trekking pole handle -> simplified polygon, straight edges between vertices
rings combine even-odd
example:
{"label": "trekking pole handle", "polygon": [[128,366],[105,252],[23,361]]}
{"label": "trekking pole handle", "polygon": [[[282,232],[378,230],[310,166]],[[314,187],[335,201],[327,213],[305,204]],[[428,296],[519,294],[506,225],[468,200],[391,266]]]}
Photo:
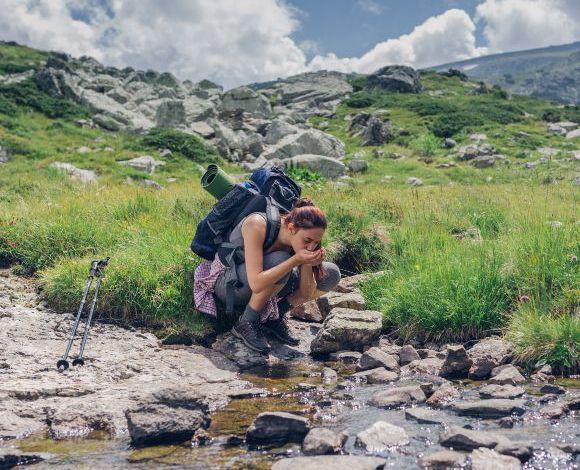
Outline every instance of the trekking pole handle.
{"label": "trekking pole handle", "polygon": [[104,269],[108,264],[110,257],[106,257],[106,258],[99,260],[95,260],[92,262],[90,271],[89,276],[93,277],[96,276],[101,276]]}

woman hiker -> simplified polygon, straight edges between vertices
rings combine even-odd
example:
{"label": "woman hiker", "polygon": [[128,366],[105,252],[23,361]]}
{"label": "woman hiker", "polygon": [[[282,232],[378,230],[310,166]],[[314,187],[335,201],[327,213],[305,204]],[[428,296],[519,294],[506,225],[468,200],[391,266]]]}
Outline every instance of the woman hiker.
{"label": "woman hiker", "polygon": [[[325,215],[309,198],[298,199],[290,212],[282,215],[278,237],[267,251],[263,251],[267,225],[265,213],[257,212],[247,215],[231,232],[229,242],[242,248],[245,262],[236,266],[239,286],[234,289],[234,305],[237,311],[245,308],[231,332],[252,349],[262,353],[269,353],[270,346],[263,333],[268,332],[286,344],[297,345],[299,341],[293,336],[285,315],[293,308],[328,292],[340,282],[340,271],[337,265],[323,260],[325,251],[321,243],[327,224]],[[198,310],[215,316],[219,315],[215,303],[215,298],[224,305],[226,301],[226,286],[227,278],[225,269],[217,257],[213,262],[202,263],[195,272],[195,302]]]}

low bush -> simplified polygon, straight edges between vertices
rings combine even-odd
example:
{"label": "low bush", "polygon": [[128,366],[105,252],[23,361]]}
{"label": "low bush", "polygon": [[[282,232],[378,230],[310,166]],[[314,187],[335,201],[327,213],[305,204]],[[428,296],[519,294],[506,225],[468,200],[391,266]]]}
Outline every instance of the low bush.
{"label": "low bush", "polygon": [[217,155],[205,145],[202,139],[196,136],[182,132],[172,128],[157,127],[150,130],[148,134],[143,137],[142,142],[145,145],[157,149],[168,149],[174,152],[178,152],[187,158],[200,163],[213,162],[217,161]]}

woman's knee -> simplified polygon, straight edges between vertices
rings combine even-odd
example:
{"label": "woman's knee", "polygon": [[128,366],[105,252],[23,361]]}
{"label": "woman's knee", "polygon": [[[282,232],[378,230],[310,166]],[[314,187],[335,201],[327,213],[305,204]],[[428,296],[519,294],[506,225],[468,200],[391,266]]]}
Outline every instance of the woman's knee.
{"label": "woman's knee", "polygon": [[[282,251],[275,251],[270,253],[265,254],[263,258],[263,269],[265,270],[270,269],[276,266],[281,264],[291,258],[290,252]],[[288,281],[291,275],[291,271],[286,274],[279,280],[275,284],[279,286],[284,286]]]}
{"label": "woman's knee", "polygon": [[327,292],[331,290],[339,284],[341,277],[340,269],[336,264],[326,261],[322,263],[323,273],[323,277],[319,278],[317,276],[316,280],[317,288],[318,290]]}

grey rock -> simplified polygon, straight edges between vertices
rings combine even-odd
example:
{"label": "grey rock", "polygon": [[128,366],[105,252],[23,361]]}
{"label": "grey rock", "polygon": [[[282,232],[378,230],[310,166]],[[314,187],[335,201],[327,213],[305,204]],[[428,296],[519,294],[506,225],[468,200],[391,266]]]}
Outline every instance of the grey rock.
{"label": "grey rock", "polygon": [[450,384],[443,384],[428,398],[427,403],[430,406],[438,408],[449,406],[454,401],[461,397],[461,395],[458,389]]}
{"label": "grey rock", "polygon": [[281,412],[265,412],[259,414],[248,429],[246,433],[246,441],[250,444],[270,444],[275,443],[280,444],[290,442],[294,442],[301,443],[310,430],[310,424],[308,419],[291,413]]}
{"label": "grey rock", "polygon": [[420,459],[418,463],[422,467],[439,470],[448,469],[459,469],[465,467],[466,455],[459,452],[446,450],[442,450],[425,456]]}
{"label": "grey rock", "polygon": [[460,345],[456,346],[448,345],[446,349],[446,354],[439,375],[446,378],[463,378],[467,377],[470,368],[473,362],[469,358],[464,347]]}
{"label": "grey rock", "polygon": [[343,158],[345,154],[345,148],[343,143],[335,137],[331,135],[315,129],[309,129],[285,136],[270,148],[263,152],[262,156],[268,160],[277,159],[283,160],[302,155],[319,155],[339,160]]}
{"label": "grey rock", "polygon": [[406,182],[408,185],[413,186],[419,186],[423,185],[423,181],[420,178],[416,177],[409,177]]}
{"label": "grey rock", "polygon": [[272,145],[276,144],[283,138],[289,135],[298,133],[300,129],[298,127],[287,122],[279,119],[274,119],[268,127],[265,135],[264,142],[267,144]]}
{"label": "grey rock", "polygon": [[521,397],[525,392],[524,388],[511,385],[498,385],[490,384],[481,388],[479,391],[481,398],[488,399],[492,398],[493,399],[509,399]]}
{"label": "grey rock", "polygon": [[143,171],[150,174],[154,172],[156,168],[160,166],[165,165],[165,162],[156,160],[151,156],[141,156],[129,160],[116,162],[122,165],[129,166],[138,170]]}
{"label": "grey rock", "polygon": [[362,146],[379,146],[389,142],[395,138],[390,120],[386,122],[369,113],[358,113],[351,121],[348,129],[351,134],[356,136],[360,136],[363,139]]}
{"label": "grey rock", "polygon": [[479,157],[485,156],[489,156],[494,154],[494,148],[489,144],[483,144],[477,145],[473,144],[465,146],[459,148],[457,152],[456,159],[460,161],[467,161],[472,160]]}
{"label": "grey rock", "polygon": [[338,378],[338,375],[336,371],[328,367],[324,367],[322,371],[322,377],[323,383],[327,384],[336,383]]}
{"label": "grey rock", "polygon": [[499,443],[508,441],[507,438],[492,432],[470,430],[457,426],[450,426],[446,431],[441,434],[439,444],[445,447],[449,447],[458,450],[471,451],[478,448],[495,448]]}
{"label": "grey rock", "polygon": [[268,118],[272,113],[272,109],[269,101],[267,97],[245,86],[230,90],[222,95],[221,108],[222,112],[234,112],[241,111],[246,112],[255,117]]}
{"label": "grey rock", "polygon": [[401,375],[405,376],[410,375],[418,374],[439,375],[440,370],[443,364],[443,360],[437,357],[429,357],[427,358],[413,361],[406,365],[401,368]]}
{"label": "grey rock", "polygon": [[514,442],[507,440],[499,443],[494,449],[497,452],[503,455],[506,455],[514,457],[523,462],[527,461],[533,456],[534,448],[532,444],[528,443],[518,442]]}
{"label": "grey rock", "polygon": [[0,164],[2,164],[7,163],[10,159],[11,156],[10,153],[7,148],[0,146]]}
{"label": "grey rock", "polygon": [[469,135],[469,137],[470,139],[478,142],[487,140],[487,136],[485,134],[481,133],[473,133]]}
{"label": "grey rock", "polygon": [[418,386],[406,386],[404,387],[400,387],[384,390],[377,392],[373,395],[370,403],[375,406],[387,409],[400,407],[417,403],[421,403],[426,401],[426,397],[422,389]]}
{"label": "grey rock", "polygon": [[316,300],[320,311],[324,319],[334,308],[346,308],[354,310],[365,310],[365,303],[364,298],[360,292],[349,292],[345,293],[335,292],[330,292],[321,296]]}
{"label": "grey rock", "polygon": [[514,366],[510,365],[495,367],[491,372],[492,378],[488,381],[493,384],[504,385],[516,385],[520,384],[525,383],[525,378],[521,374]]}
{"label": "grey rock", "polygon": [[51,458],[51,455],[46,453],[30,452],[25,452],[15,449],[10,448],[8,449],[0,449],[0,469],[9,469],[38,463]]}
{"label": "grey rock", "polygon": [[398,357],[387,353],[377,347],[372,347],[363,353],[357,366],[357,370],[362,371],[376,368],[383,367],[387,370],[396,372],[400,371]]}
{"label": "grey rock", "polygon": [[401,349],[399,354],[400,358],[400,362],[401,366],[407,365],[411,362],[416,360],[420,360],[421,358],[418,353],[412,345],[404,345]]}
{"label": "grey rock", "polygon": [[295,318],[305,321],[314,322],[323,322],[323,317],[318,306],[317,300],[311,300],[300,305],[294,308],[290,311],[290,315]]}
{"label": "grey rock", "polygon": [[445,138],[444,143],[444,147],[447,148],[452,148],[456,146],[457,144],[457,142],[453,139],[449,138]]}
{"label": "grey rock", "polygon": [[341,351],[339,352],[329,354],[329,360],[341,362],[348,364],[354,364],[359,361],[362,354],[360,352],[352,351]]}
{"label": "grey rock", "polygon": [[564,416],[569,412],[569,408],[565,402],[559,402],[540,408],[539,413],[542,417],[549,419],[558,419]]}
{"label": "grey rock", "polygon": [[316,154],[302,154],[279,161],[287,168],[298,167],[305,167],[320,174],[322,176],[326,178],[333,179],[343,175],[346,173],[346,166],[338,160],[334,158]]}
{"label": "grey rock", "polygon": [[331,430],[323,428],[312,428],[303,440],[302,448],[305,455],[315,455],[336,454],[340,453],[342,446],[342,440],[340,436]]}
{"label": "grey rock", "polygon": [[565,388],[555,384],[544,384],[540,389],[540,393],[545,394],[556,394],[558,395],[567,393]]}
{"label": "grey rock", "polygon": [[494,470],[498,469],[505,470],[518,470],[521,468],[519,460],[513,457],[501,455],[493,450],[485,448],[473,450],[471,457],[471,470]]}
{"label": "grey rock", "polygon": [[480,156],[475,158],[470,161],[470,164],[476,168],[480,169],[487,168],[494,166],[497,160],[498,160],[498,156],[496,155],[490,155],[488,156]]}
{"label": "grey rock", "polygon": [[326,470],[330,469],[337,470],[382,470],[387,462],[384,459],[373,457],[346,455],[340,456],[328,456],[306,457],[289,458],[280,460],[272,465],[272,470]]}
{"label": "grey rock", "polygon": [[363,172],[367,170],[369,166],[367,161],[365,160],[360,159],[356,159],[351,161],[347,164],[349,170],[355,173],[359,173]]}
{"label": "grey rock", "polygon": [[50,167],[66,172],[71,178],[84,184],[91,184],[97,182],[97,176],[95,172],[91,170],[80,169],[71,164],[67,163],[59,162],[54,162],[50,164]]}
{"label": "grey rock", "polygon": [[365,430],[357,434],[355,442],[355,446],[363,449],[368,452],[383,452],[391,447],[408,445],[410,442],[409,437],[404,429],[383,421],[378,421]]}
{"label": "grey rock", "polygon": [[373,369],[362,371],[353,374],[348,378],[355,381],[360,380],[365,381],[369,384],[384,384],[392,382],[398,379],[399,376],[397,372],[389,371],[383,367],[378,367]]}
{"label": "grey rock", "polygon": [[215,137],[215,132],[213,128],[206,122],[200,121],[202,122],[193,122],[190,126],[190,130],[195,133],[207,139]]}
{"label": "grey rock", "polygon": [[444,413],[436,411],[426,408],[409,408],[405,410],[405,419],[410,420],[416,421],[421,424],[444,424],[448,421],[448,417]]}
{"label": "grey rock", "polygon": [[573,139],[580,138],[580,129],[577,129],[566,133],[566,139],[570,139],[569,140]]}
{"label": "grey rock", "polygon": [[360,311],[344,308],[334,308],[326,318],[319,332],[312,342],[311,347],[312,354],[323,354],[345,350],[361,350],[379,336],[382,326],[382,314],[378,312],[366,310]]}
{"label": "grey rock", "polygon": [[161,190],[165,188],[164,187],[158,183],[150,179],[140,180],[140,184],[144,187],[157,190]]}
{"label": "grey rock", "polygon": [[191,438],[197,429],[209,426],[210,421],[208,412],[209,408],[207,404],[197,393],[192,393],[175,389],[167,389],[153,393],[147,402],[125,411],[125,415],[127,419],[128,428],[132,444],[136,446],[146,446],[164,443],[180,442]]}
{"label": "grey rock", "polygon": [[499,418],[512,415],[520,415],[525,414],[524,401],[522,400],[498,399],[488,399],[484,400],[480,400],[460,402],[452,404],[452,409],[459,414],[465,416],[472,416],[487,419]]}
{"label": "grey rock", "polygon": [[381,68],[367,77],[367,88],[372,90],[376,89],[390,92],[413,93],[419,93],[422,89],[419,73],[411,67],[399,65],[392,65]]}
{"label": "grey rock", "polygon": [[493,368],[504,364],[510,359],[512,352],[512,348],[511,344],[504,340],[499,338],[487,338],[480,341],[468,350],[467,354],[472,361],[472,365],[469,371],[469,378],[474,379],[483,379],[489,377]]}

